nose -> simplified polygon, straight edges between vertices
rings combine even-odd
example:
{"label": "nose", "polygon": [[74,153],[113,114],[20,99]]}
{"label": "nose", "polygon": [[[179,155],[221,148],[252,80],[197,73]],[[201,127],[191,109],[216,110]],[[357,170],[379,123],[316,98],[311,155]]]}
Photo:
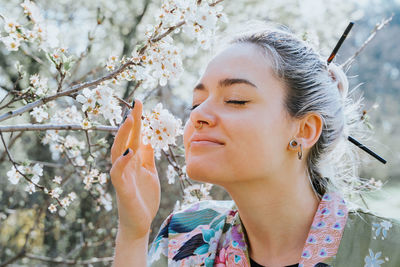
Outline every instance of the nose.
{"label": "nose", "polygon": [[204,128],[206,123],[209,127],[210,127],[214,126],[216,121],[216,117],[214,113],[215,109],[215,105],[214,108],[208,99],[207,101],[204,101],[192,110],[190,114],[190,119],[194,127],[200,128],[200,126]]}

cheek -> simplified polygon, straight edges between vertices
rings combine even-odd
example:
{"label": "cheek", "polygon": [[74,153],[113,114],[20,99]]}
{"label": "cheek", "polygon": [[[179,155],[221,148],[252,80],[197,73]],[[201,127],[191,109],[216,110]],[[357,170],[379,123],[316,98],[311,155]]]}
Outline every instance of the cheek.
{"label": "cheek", "polygon": [[272,165],[276,164],[276,161],[279,161],[279,154],[285,149],[282,146],[282,133],[279,127],[279,122],[275,121],[263,116],[257,115],[257,117],[249,118],[240,122],[241,127],[237,127],[230,133],[231,135],[232,141],[228,147],[227,160],[240,169],[244,169],[256,171],[265,171],[265,169],[270,169]]}

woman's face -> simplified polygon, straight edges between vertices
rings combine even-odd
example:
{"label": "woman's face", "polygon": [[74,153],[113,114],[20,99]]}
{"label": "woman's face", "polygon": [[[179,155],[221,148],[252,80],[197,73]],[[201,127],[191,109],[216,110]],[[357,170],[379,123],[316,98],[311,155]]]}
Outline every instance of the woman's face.
{"label": "woman's face", "polygon": [[[197,106],[192,110],[184,128],[184,140],[186,163],[186,170],[189,177],[194,180],[222,185],[228,182],[237,182],[252,179],[264,179],[283,168],[290,152],[287,148],[292,136],[294,124],[289,121],[283,106],[284,88],[283,83],[275,78],[268,60],[263,54],[262,50],[255,45],[246,43],[247,44],[234,44],[225,49],[210,61],[204,73],[193,92],[193,105]],[[201,135],[219,140],[223,144],[209,143],[190,143],[191,138],[196,135]],[[193,126],[199,126],[202,121],[204,126],[199,130]],[[244,104],[239,104],[231,101],[244,101]]]}

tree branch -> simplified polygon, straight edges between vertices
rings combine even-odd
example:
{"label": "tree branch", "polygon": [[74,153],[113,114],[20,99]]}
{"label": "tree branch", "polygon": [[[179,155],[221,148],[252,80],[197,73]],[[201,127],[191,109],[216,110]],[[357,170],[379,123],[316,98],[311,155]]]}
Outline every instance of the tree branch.
{"label": "tree branch", "polygon": [[393,13],[388,19],[384,19],[381,23],[377,24],[370,35],[360,48],[357,50],[355,54],[348,59],[342,64],[339,66],[344,70],[349,68],[352,63],[355,59],[364,49],[374,38],[378,31],[380,30],[391,21],[394,15]]}
{"label": "tree branch", "polygon": [[53,124],[23,124],[19,125],[4,125],[0,126],[0,132],[7,132],[28,131],[32,131],[55,130],[94,130],[110,132],[114,132],[118,131],[118,127],[116,126],[109,126],[105,125],[93,126],[87,129],[82,128],[82,126],[77,124],[65,124],[61,125]]}
{"label": "tree branch", "polygon": [[127,62],[119,68],[113,72],[107,75],[89,82],[87,82],[77,85],[73,86],[68,90],[63,91],[51,96],[40,99],[34,102],[28,104],[16,110],[8,112],[0,116],[0,122],[10,118],[14,117],[32,109],[35,107],[39,106],[63,96],[67,96],[77,92],[85,88],[98,85],[103,82],[107,80],[111,79],[122,73],[128,66],[136,64],[132,62]]}
{"label": "tree branch", "polygon": [[78,261],[66,259],[62,259],[52,258],[44,256],[36,255],[29,253],[28,252],[25,256],[28,258],[32,259],[46,262],[56,264],[78,265],[90,265],[95,263],[106,262],[110,262],[114,260],[114,258],[112,257],[97,258],[95,257],[91,259]]}

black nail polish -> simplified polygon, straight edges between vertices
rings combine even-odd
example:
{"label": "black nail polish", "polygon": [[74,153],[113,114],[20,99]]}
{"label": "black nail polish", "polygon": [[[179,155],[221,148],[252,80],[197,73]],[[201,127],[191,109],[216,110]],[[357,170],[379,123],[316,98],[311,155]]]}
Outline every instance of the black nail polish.
{"label": "black nail polish", "polygon": [[129,152],[129,147],[123,154],[123,156],[126,156]]}
{"label": "black nail polish", "polygon": [[135,104],[135,99],[133,99],[132,106],[132,110],[134,108]]}

